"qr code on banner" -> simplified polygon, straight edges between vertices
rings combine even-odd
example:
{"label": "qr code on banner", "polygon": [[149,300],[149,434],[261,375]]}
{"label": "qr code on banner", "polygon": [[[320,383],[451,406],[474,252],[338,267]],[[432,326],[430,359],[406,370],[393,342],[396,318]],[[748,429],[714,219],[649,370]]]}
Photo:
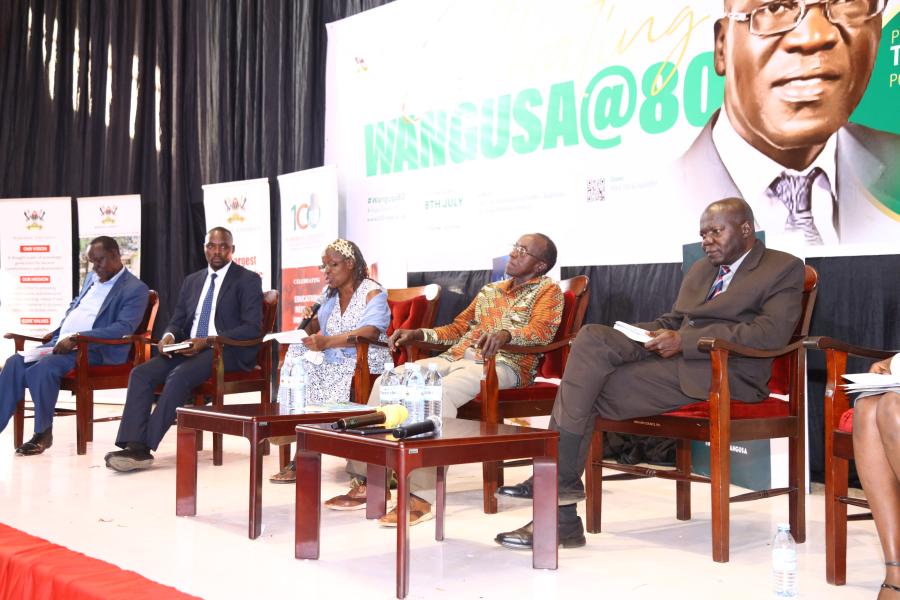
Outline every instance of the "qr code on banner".
{"label": "qr code on banner", "polygon": [[590,203],[593,202],[601,202],[606,200],[606,180],[603,176],[596,178],[591,178],[587,180],[586,198],[586,202]]}

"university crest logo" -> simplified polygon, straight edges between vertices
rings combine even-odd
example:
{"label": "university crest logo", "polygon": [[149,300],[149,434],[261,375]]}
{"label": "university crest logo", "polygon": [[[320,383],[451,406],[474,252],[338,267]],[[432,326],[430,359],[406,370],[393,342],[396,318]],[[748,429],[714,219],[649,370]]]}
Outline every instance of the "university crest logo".
{"label": "university crest logo", "polygon": [[243,222],[246,218],[244,214],[247,201],[246,197],[236,197],[223,199],[226,209],[226,220],[229,224],[236,222]]}
{"label": "university crest logo", "polygon": [[117,210],[117,206],[113,205],[114,206],[101,206],[99,210],[101,214],[101,223],[105,225],[113,225],[117,222],[115,217]]}
{"label": "university crest logo", "polygon": [[46,213],[42,210],[25,210],[24,214],[26,222],[26,229],[31,230],[38,230],[43,229],[43,221]]}

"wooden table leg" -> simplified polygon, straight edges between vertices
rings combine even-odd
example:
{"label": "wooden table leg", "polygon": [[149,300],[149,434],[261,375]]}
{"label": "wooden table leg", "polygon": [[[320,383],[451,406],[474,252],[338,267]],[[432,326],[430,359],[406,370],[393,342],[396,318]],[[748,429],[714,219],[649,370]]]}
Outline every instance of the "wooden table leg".
{"label": "wooden table leg", "polygon": [[556,458],[542,457],[534,457],[533,465],[533,568],[550,569],[557,569],[558,563],[558,547],[557,466]]}
{"label": "wooden table leg", "polygon": [[397,569],[396,578],[397,598],[402,599],[408,595],[409,581],[409,491],[408,475],[403,454],[400,454],[396,472],[398,483],[398,495],[396,508],[397,520]]}
{"label": "wooden table leg", "polygon": [[295,558],[302,559],[318,559],[319,555],[321,476],[321,454],[303,451],[298,443],[298,450],[295,458],[296,470],[295,535]]}
{"label": "wooden table leg", "polygon": [[196,516],[197,470],[197,430],[179,425],[177,431],[176,468],[176,516]]}
{"label": "wooden table leg", "polygon": [[250,444],[249,502],[249,513],[248,536],[251,540],[259,537],[261,533],[262,495],[262,482],[263,452],[260,451],[263,440],[259,440],[259,432],[257,427],[253,427],[249,438]]}
{"label": "wooden table leg", "polygon": [[436,468],[436,495],[435,518],[436,522],[435,527],[435,539],[438,541],[444,541],[444,517],[446,501],[446,467],[440,466]]}
{"label": "wooden table leg", "polygon": [[389,488],[388,489],[387,469],[379,465],[368,464],[366,478],[366,491],[367,495],[366,508],[366,519],[377,519],[387,513],[386,499]]}

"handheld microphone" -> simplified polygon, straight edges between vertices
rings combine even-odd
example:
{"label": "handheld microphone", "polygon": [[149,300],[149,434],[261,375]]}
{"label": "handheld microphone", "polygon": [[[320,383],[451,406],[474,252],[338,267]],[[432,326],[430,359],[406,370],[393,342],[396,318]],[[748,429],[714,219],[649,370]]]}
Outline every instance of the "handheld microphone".
{"label": "handheld microphone", "polygon": [[300,322],[297,329],[305,329],[316,315],[320,307],[320,303],[314,303],[310,308],[311,314]]}
{"label": "handheld microphone", "polygon": [[338,431],[358,428],[370,425],[383,424],[386,429],[390,429],[395,427],[404,421],[408,416],[408,410],[403,405],[387,405],[376,408],[376,412],[359,416],[340,419],[330,425],[332,429]]}
{"label": "handheld microphone", "polygon": [[404,426],[397,427],[393,429],[392,434],[395,438],[402,439],[429,433],[439,433],[441,428],[440,419],[436,417],[432,417],[424,421],[415,423]]}

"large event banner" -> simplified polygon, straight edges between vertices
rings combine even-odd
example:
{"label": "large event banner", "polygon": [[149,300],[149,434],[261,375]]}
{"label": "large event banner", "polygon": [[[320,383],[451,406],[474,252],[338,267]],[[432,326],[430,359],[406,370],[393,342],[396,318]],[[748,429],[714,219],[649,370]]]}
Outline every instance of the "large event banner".
{"label": "large event banner", "polygon": [[262,288],[267,291],[272,285],[270,214],[270,191],[267,177],[259,179],[204,185],[204,205],[207,230],[220,226],[229,229],[233,235],[235,247],[233,261],[238,264],[260,274]]}
{"label": "large event banner", "polygon": [[297,315],[304,306],[311,305],[319,296],[324,285],[323,275],[319,267],[324,248],[339,236],[338,175],[333,164],[321,167],[278,176],[281,204],[281,266],[282,330],[296,328],[302,319]]}
{"label": "large event banner", "polygon": [[141,198],[139,194],[92,197],[77,197],[79,252],[79,285],[83,284],[85,278],[90,268],[87,261],[87,247],[91,240],[100,236],[114,237],[119,246],[123,263],[136,277],[140,278],[141,250]]}
{"label": "large event banner", "polygon": [[557,240],[562,265],[591,265],[681,261],[681,245],[696,240],[700,213],[712,200],[741,195],[754,207],[757,229],[766,231],[768,245],[804,256],[897,253],[900,233],[900,21],[900,0],[852,0],[836,3],[779,2],[774,12],[764,2],[581,0],[400,0],[328,25],[326,132],[325,161],[337,165],[348,236],[372,254],[403,240],[417,251],[409,254],[409,271],[483,268],[485,257],[498,256],[522,233],[539,230]]}
{"label": "large event banner", "polygon": [[[0,223],[4,224],[0,232],[0,331],[42,336],[55,328],[60,322],[72,298],[72,226],[71,199],[67,197],[0,199]],[[14,351],[11,341],[2,340],[0,356],[6,357]]]}

